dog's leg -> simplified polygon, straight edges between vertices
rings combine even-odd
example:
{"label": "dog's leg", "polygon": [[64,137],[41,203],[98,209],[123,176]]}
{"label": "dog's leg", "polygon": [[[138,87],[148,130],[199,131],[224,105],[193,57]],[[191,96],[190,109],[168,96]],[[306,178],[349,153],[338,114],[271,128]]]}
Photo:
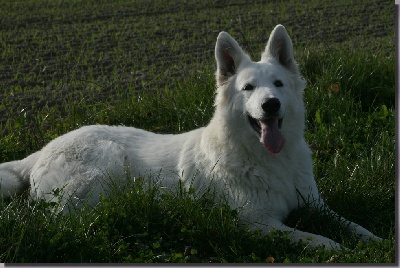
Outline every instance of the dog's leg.
{"label": "dog's leg", "polygon": [[325,246],[325,248],[330,249],[338,250],[342,248],[340,244],[330,239],[323,236],[301,231],[294,228],[289,227],[285,225],[281,222],[275,219],[270,218],[272,219],[268,219],[268,223],[255,223],[249,226],[254,230],[261,229],[263,233],[267,235],[273,230],[281,231],[287,233],[291,241],[295,243],[300,242],[307,244],[307,246],[314,247],[321,246]]}
{"label": "dog's leg", "polygon": [[377,241],[381,241],[382,239],[376,236],[368,230],[357,224],[344,218],[334,211],[328,207],[320,196],[317,200],[316,198],[315,201],[312,205],[313,205],[312,208],[318,212],[323,212],[338,220],[339,222],[345,226],[352,232],[358,236],[363,241],[370,241],[368,240]]}
{"label": "dog's leg", "polygon": [[353,222],[346,219],[338,214],[334,211],[326,207],[326,204],[324,208],[324,209],[332,216],[338,219],[340,223],[347,227],[350,231],[357,235],[363,241],[382,241],[382,238],[379,237],[375,235],[363,227]]}
{"label": "dog's leg", "polygon": [[[307,204],[311,205],[311,209],[317,211],[315,212],[327,214],[337,220],[342,224],[347,227],[350,231],[359,236],[362,241],[370,241],[368,240],[377,241],[381,241],[382,239],[376,236],[372,233],[366,229],[359,225],[353,222],[346,219],[331,209],[329,207],[320,196],[316,198],[310,198],[306,199],[303,197],[307,195],[302,194],[298,191],[301,197],[304,202],[303,204]],[[312,201],[310,204],[310,199]]]}

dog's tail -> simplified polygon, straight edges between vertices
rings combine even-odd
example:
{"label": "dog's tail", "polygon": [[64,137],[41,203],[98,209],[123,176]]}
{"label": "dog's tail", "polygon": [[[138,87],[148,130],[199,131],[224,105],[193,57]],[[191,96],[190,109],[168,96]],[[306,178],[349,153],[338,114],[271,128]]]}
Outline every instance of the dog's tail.
{"label": "dog's tail", "polygon": [[37,161],[40,155],[40,151],[30,155],[24,159],[21,160],[8,162],[0,164],[0,197],[6,198],[19,193],[29,187],[30,183],[30,176],[32,168]]}

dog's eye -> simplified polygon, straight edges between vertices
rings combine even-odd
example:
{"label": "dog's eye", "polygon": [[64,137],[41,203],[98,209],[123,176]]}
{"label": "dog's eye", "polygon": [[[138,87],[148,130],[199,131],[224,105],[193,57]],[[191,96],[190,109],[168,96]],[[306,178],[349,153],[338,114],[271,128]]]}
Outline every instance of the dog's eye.
{"label": "dog's eye", "polygon": [[282,81],[280,80],[276,80],[274,83],[275,86],[278,87],[282,87],[283,85]]}
{"label": "dog's eye", "polygon": [[254,89],[254,86],[250,84],[246,84],[243,88],[242,90],[244,90],[249,91]]}

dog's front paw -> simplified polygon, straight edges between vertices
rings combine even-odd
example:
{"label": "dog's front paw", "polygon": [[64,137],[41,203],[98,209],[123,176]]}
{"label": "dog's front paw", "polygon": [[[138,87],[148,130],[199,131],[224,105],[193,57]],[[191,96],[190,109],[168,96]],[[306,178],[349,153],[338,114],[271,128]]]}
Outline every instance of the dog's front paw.
{"label": "dog's front paw", "polygon": [[370,235],[361,235],[360,238],[361,241],[369,242],[370,241],[374,241],[379,242],[384,240],[384,239],[374,235],[374,234],[371,233]]}
{"label": "dog's front paw", "polygon": [[307,245],[313,248],[315,248],[321,246],[329,250],[338,250],[347,249],[339,243],[336,242],[330,239],[320,236],[316,236],[312,239],[308,239]]}

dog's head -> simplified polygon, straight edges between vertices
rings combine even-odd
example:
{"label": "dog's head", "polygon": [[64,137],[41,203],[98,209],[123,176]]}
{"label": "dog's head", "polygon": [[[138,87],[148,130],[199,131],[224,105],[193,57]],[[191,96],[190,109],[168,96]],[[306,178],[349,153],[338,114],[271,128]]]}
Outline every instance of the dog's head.
{"label": "dog's head", "polygon": [[216,45],[215,54],[217,65],[216,77],[218,89],[216,100],[217,109],[228,109],[228,114],[238,120],[245,120],[248,128],[260,141],[269,152],[274,154],[280,152],[286,140],[292,140],[296,137],[303,136],[304,120],[304,106],[302,98],[305,83],[300,74],[293,56],[292,43],[283,25],[277,25],[272,32],[259,62],[253,62],[232,37],[224,31],[219,34]]}

